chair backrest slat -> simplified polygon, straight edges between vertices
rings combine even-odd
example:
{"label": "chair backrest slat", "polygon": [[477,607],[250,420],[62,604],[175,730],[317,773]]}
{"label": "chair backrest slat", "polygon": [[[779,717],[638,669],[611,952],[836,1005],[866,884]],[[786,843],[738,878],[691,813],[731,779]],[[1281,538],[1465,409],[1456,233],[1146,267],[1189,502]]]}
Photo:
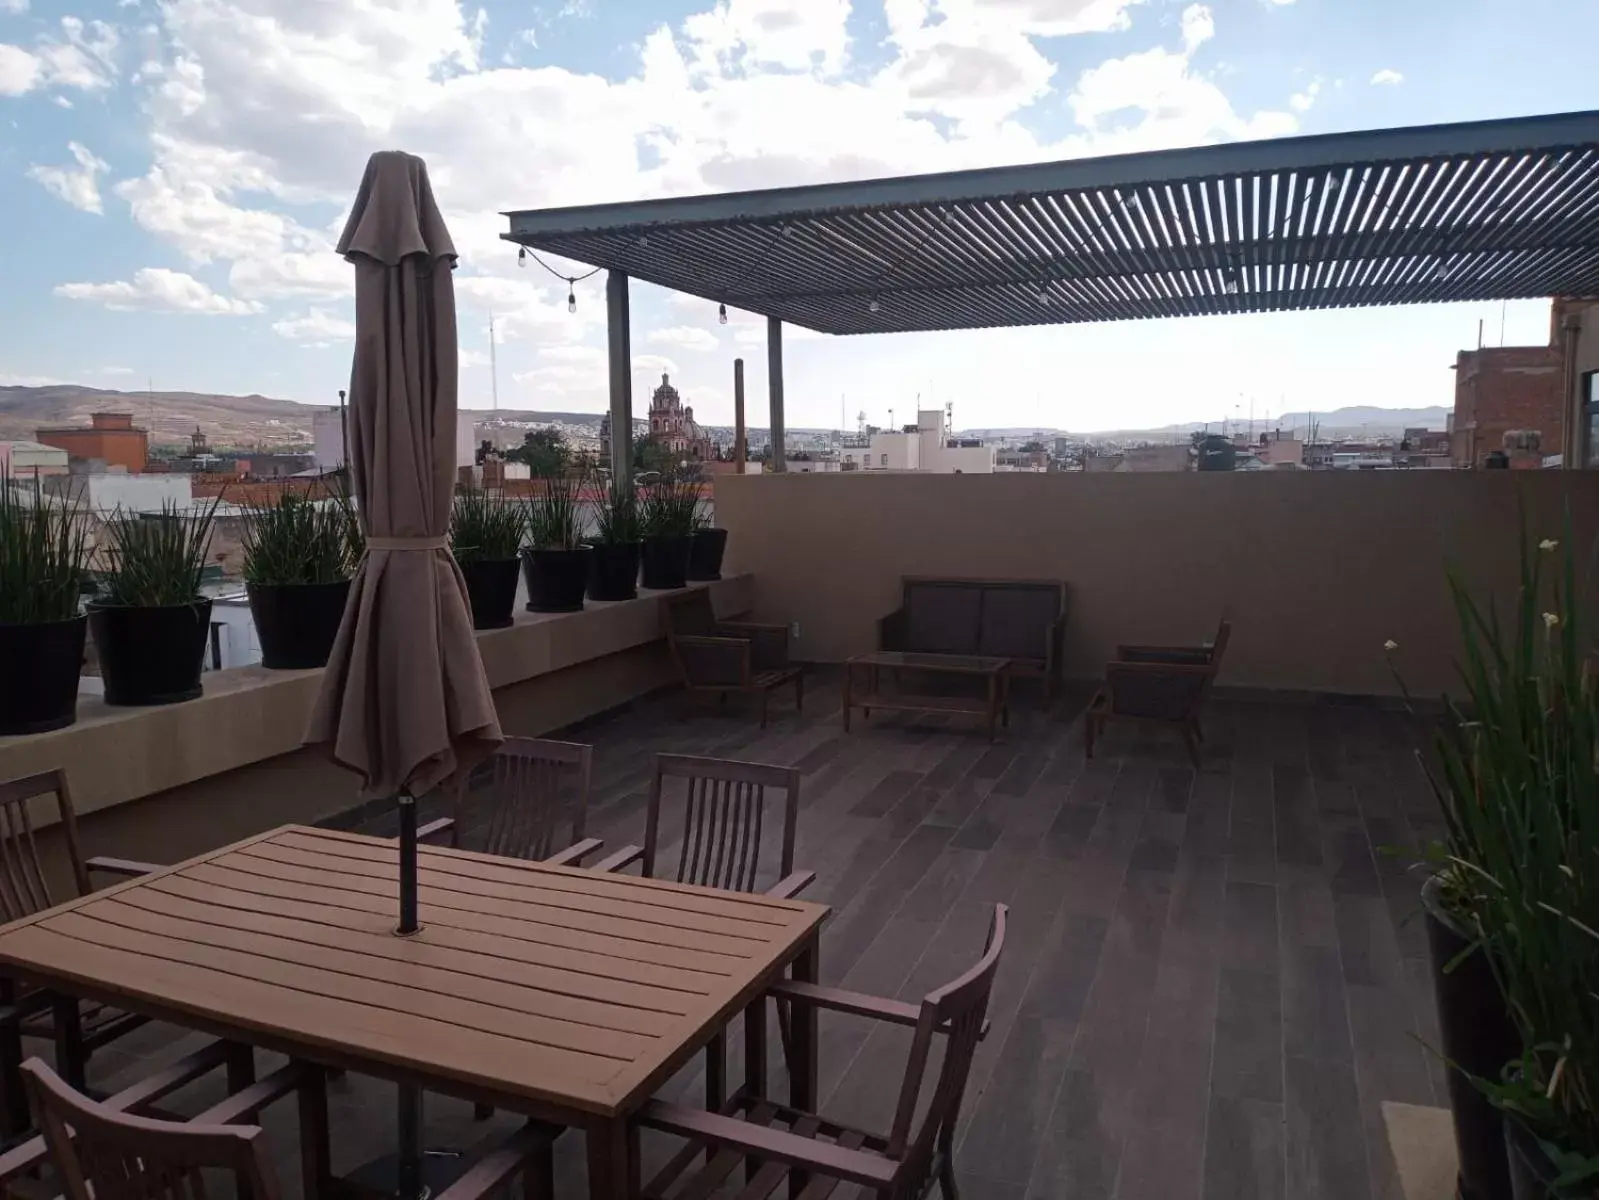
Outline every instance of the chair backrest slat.
{"label": "chair backrest slat", "polygon": [[22,1065],[23,1079],[38,1127],[60,1177],[65,1200],[207,1200],[206,1170],[232,1175],[240,1200],[278,1200],[278,1193],[258,1126],[199,1126],[156,1120],[114,1111],[71,1089],[40,1060],[32,1059]]}
{"label": "chair backrest slat", "polygon": [[[955,981],[927,995],[922,1002],[886,1152],[903,1163],[891,1195],[893,1200],[922,1197],[940,1167],[940,1158],[950,1154],[973,1058],[978,1044],[1005,939],[1007,908],[996,904],[983,954],[978,963]],[[944,1051],[933,1093],[918,1124],[916,1117],[935,1039],[944,1038]]]}
{"label": "chair backrest slat", "polygon": [[761,868],[766,808],[770,793],[781,792],[784,806],[784,823],[777,878],[792,873],[799,798],[800,772],[795,768],[680,755],[659,755],[652,783],[645,837],[643,873],[655,878],[668,780],[683,780],[683,820],[675,880],[681,882],[738,891],[756,891]]}
{"label": "chair backrest slat", "polygon": [[[592,775],[592,746],[544,739],[507,738],[490,759],[488,783],[477,796],[468,797],[465,783],[457,794],[456,813],[458,836],[469,806],[486,805],[488,818],[482,849],[487,853],[530,860],[543,859],[584,838],[587,802]],[[569,803],[562,795],[563,776],[569,773],[575,777]]]}
{"label": "chair backrest slat", "polygon": [[78,839],[75,816],[65,770],[59,769],[0,783],[0,919],[8,921],[30,916],[68,897],[54,895],[46,874],[32,808],[36,803],[54,799],[76,895],[88,894],[90,887]]}

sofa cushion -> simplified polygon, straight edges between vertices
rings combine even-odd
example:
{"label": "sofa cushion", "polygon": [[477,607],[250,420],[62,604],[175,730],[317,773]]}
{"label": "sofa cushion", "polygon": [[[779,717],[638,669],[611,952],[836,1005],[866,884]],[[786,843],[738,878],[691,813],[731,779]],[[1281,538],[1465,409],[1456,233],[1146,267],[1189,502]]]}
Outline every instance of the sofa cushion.
{"label": "sofa cushion", "polygon": [[980,628],[979,654],[1041,661],[1047,656],[1049,629],[1060,615],[1061,601],[1058,587],[1046,584],[1034,585],[994,584],[985,589]]}
{"label": "sofa cushion", "polygon": [[980,584],[949,583],[914,581],[905,584],[905,631],[906,649],[914,652],[972,654],[977,652],[981,604],[984,590]]}

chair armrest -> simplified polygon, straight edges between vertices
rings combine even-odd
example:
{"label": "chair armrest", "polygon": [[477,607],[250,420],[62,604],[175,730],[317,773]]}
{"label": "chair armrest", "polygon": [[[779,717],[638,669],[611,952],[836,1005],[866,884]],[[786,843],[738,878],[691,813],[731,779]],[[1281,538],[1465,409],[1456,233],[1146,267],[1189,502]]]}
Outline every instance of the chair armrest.
{"label": "chair armrest", "polygon": [[777,883],[765,893],[769,898],[793,898],[816,881],[816,872],[807,870],[794,872]]}
{"label": "chair armrest", "polygon": [[128,878],[135,878],[154,873],[164,869],[164,865],[110,857],[96,856],[85,861],[85,867],[89,870],[118,875]]}
{"label": "chair armrest", "polygon": [[295,1091],[307,1082],[310,1071],[321,1070],[301,1063],[290,1063],[255,1083],[244,1088],[190,1119],[188,1123],[195,1125],[223,1126],[254,1122],[261,1109]]}
{"label": "chair armrest", "polygon": [[718,621],[715,627],[719,630],[726,630],[736,636],[746,634],[763,633],[781,636],[786,639],[789,633],[789,627],[783,624],[740,621]]}
{"label": "chair armrest", "polygon": [[1193,663],[1158,661],[1153,662],[1131,661],[1114,661],[1106,665],[1107,676],[1146,677],[1205,677],[1212,673],[1212,666],[1208,663]]}
{"label": "chair armrest", "polygon": [[639,1112],[639,1124],[696,1141],[730,1148],[875,1189],[885,1188],[893,1181],[898,1164],[886,1157],[808,1138],[780,1129],[653,1100]]}
{"label": "chair armrest", "polygon": [[546,865],[580,866],[582,858],[601,849],[604,843],[601,839],[587,838],[576,843],[566,849],[543,860]]}
{"label": "chair armrest", "polygon": [[[919,1023],[921,1008],[917,1005],[837,988],[794,981],[784,979],[769,985],[765,993],[775,998],[904,1026],[914,1027]],[[980,1040],[986,1038],[991,1024],[986,1018],[979,1032]],[[947,1024],[940,1027],[939,1032],[947,1032]]]}
{"label": "chair armrest", "polygon": [[618,871],[642,859],[644,852],[643,848],[635,845],[629,845],[614,853],[588,869],[600,872],[613,872]]}
{"label": "chair armrest", "polygon": [[743,687],[751,678],[752,644],[750,639],[698,636],[679,636],[672,639],[672,647],[688,685],[703,687]]}
{"label": "chair armrest", "polygon": [[441,817],[420,827],[417,832],[418,843],[425,843],[449,835],[453,843],[455,835],[454,831],[456,823],[454,817]]}
{"label": "chair armrest", "polygon": [[881,650],[903,650],[906,621],[906,610],[902,607],[877,620],[877,648]]}
{"label": "chair armrest", "polygon": [[530,1122],[476,1162],[457,1180],[440,1193],[437,1200],[479,1200],[503,1187],[508,1179],[526,1166],[530,1157],[544,1147],[548,1146],[561,1131],[560,1127],[551,1126],[538,1122]]}
{"label": "chair armrest", "polygon": [[1202,647],[1190,647],[1147,645],[1118,645],[1116,653],[1117,660],[1123,662],[1162,662],[1191,665],[1195,664],[1208,665],[1212,652]]}

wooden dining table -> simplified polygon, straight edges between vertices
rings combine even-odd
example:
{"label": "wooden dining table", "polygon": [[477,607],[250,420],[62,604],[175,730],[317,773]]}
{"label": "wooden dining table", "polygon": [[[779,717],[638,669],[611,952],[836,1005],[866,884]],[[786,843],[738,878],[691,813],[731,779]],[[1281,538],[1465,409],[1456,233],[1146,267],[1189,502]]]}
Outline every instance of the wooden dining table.
{"label": "wooden dining table", "polygon": [[[336,1068],[393,1080],[584,1131],[593,1200],[629,1200],[638,1190],[638,1143],[630,1115],[767,987],[789,970],[797,981],[817,981],[819,928],[829,909],[820,905],[431,847],[420,851],[421,932],[396,936],[398,850],[389,839],[287,825],[0,928],[0,970],[37,985]],[[812,1110],[816,1099],[815,1009],[794,1011],[790,1045],[791,1104]]]}

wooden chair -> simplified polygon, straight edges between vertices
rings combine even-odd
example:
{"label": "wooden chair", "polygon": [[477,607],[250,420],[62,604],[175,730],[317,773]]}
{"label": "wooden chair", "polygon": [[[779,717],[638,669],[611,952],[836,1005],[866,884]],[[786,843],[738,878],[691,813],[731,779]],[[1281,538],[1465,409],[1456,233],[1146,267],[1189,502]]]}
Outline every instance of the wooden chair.
{"label": "wooden chair", "polygon": [[[580,865],[584,858],[602,848],[602,840],[584,837],[587,806],[592,777],[593,748],[587,744],[509,736],[489,759],[487,784],[470,795],[465,780],[456,790],[453,815],[427,825],[430,837],[448,830],[451,844],[459,849],[461,826],[470,809],[487,810],[488,827],[480,850],[490,854],[562,865]],[[561,787],[564,774],[575,773],[576,791],[569,805],[562,804]]]}
{"label": "wooden chair", "polygon": [[718,620],[715,615],[709,589],[699,588],[662,599],[667,641],[687,693],[713,693],[724,701],[730,692],[758,695],[761,727],[767,727],[769,696],[774,689],[793,683],[797,712],[803,709],[803,675],[800,668],[789,661],[787,626]]}
{"label": "wooden chair", "polygon": [[[93,891],[91,871],[129,878],[161,869],[158,865],[105,857],[83,858],[66,771],[59,769],[0,783],[0,922],[19,920]],[[22,1085],[17,1072],[22,1059],[21,1039],[23,1035],[54,1040],[58,1047],[58,1066],[74,1084],[80,1086],[91,1054],[146,1022],[144,1018],[90,1002],[64,1002],[49,993],[9,979],[0,979],[0,1082],[8,1105],[6,1134],[15,1135],[28,1128],[21,1103]],[[67,888],[53,886],[41,852],[43,809],[54,805],[68,875]]]}
{"label": "wooden chair", "polygon": [[1116,659],[1106,666],[1106,683],[1089,704],[1085,716],[1085,756],[1092,758],[1096,742],[1109,721],[1118,720],[1175,727],[1181,732],[1195,766],[1200,766],[1200,747],[1204,735],[1198,717],[1212,687],[1230,637],[1230,622],[1221,620],[1214,641],[1200,646],[1119,645]]}
{"label": "wooden chair", "polygon": [[[957,1200],[952,1141],[975,1050],[984,1033],[987,1008],[1005,937],[1006,908],[997,905],[980,962],[955,981],[927,995],[918,1006],[812,985],[783,981],[767,994],[802,1004],[910,1027],[915,1030],[889,1133],[885,1137],[740,1091],[723,1112],[704,1112],[656,1101],[641,1109],[640,1124],[687,1139],[689,1143],[644,1187],[645,1200],[717,1194],[717,1188],[743,1165],[747,1184],[739,1196],[773,1197],[787,1178],[789,1195],[820,1198],[830,1195],[840,1184],[852,1184],[879,1200],[923,1200],[937,1181],[945,1200]],[[943,1056],[929,1097],[923,1097],[936,1037],[944,1039]],[[760,1019],[764,997],[752,1005],[745,1019]]]}
{"label": "wooden chair", "polygon": [[[298,1098],[304,1195],[310,1200],[325,1194],[331,1181],[325,1080],[319,1067],[292,1063],[256,1082],[252,1048],[236,1043],[213,1042],[99,1102],[74,1090],[37,1057],[19,1068],[40,1134],[0,1155],[0,1186],[7,1186],[53,1162],[66,1200],[204,1200],[197,1173],[209,1167],[233,1174],[252,1200],[274,1200],[278,1193],[259,1141],[260,1130],[240,1123],[254,1120],[263,1108],[293,1093]],[[166,1096],[219,1068],[227,1068],[229,1096],[192,1119],[155,1119],[150,1115]]]}
{"label": "wooden chair", "polygon": [[[794,871],[801,774],[800,769],[703,757],[663,754],[657,756],[648,803],[644,846],[626,846],[595,866],[597,870],[615,871],[640,861],[643,876],[736,891],[755,892],[759,885],[769,788],[784,792],[776,881],[761,891],[764,896],[793,899],[816,880],[814,871]],[[665,785],[668,778],[685,781],[681,840],[675,868],[662,861],[660,853]],[[725,1088],[726,1031],[720,1032],[707,1047],[707,1103],[719,1108]],[[780,1034],[786,1057],[790,1042],[787,1004],[778,1004]]]}

